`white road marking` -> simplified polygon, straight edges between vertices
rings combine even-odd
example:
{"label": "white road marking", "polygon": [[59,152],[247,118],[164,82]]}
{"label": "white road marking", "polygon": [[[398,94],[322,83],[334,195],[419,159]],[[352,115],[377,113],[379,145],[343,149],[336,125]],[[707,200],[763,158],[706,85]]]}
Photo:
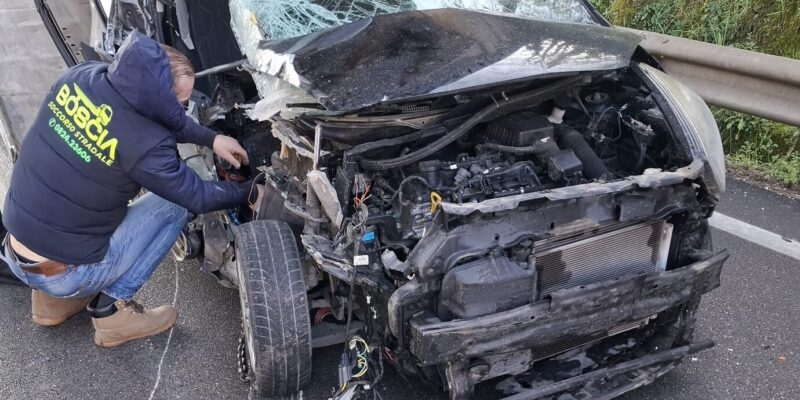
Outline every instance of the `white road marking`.
{"label": "white road marking", "polygon": [[[170,328],[166,344],[158,365],[157,371],[157,375],[155,383],[153,388],[149,396],[148,400],[153,400],[156,391],[160,383],[162,367],[166,356],[167,355],[172,338],[173,337],[174,325]],[[175,288],[172,302],[172,306],[176,307],[178,291],[179,287],[179,272],[178,268],[177,263],[173,262],[174,267],[175,281]]]}
{"label": "white road marking", "polygon": [[769,249],[800,261],[800,242],[791,239],[785,238],[777,234],[747,223],[717,212],[709,219],[709,224],[713,227]]}

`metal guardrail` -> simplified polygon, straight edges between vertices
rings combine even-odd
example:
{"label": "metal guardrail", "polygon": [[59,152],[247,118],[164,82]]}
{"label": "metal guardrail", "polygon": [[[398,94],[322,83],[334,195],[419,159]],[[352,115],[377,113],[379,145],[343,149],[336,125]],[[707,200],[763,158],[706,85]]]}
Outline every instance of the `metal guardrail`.
{"label": "metal guardrail", "polygon": [[641,45],[657,59],[668,73],[674,76],[698,93],[707,103],[728,109],[800,127],[800,60],[792,59],[696,41],[672,36],[620,27],[621,29],[636,33],[645,38]]}

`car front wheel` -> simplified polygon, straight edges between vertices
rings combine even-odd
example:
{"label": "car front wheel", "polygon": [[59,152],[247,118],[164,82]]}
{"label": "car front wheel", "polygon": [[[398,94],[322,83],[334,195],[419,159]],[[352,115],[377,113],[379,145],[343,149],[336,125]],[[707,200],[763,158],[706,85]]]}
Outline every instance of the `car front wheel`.
{"label": "car front wheel", "polygon": [[249,378],[256,392],[261,396],[270,397],[294,396],[311,378],[311,329],[304,277],[295,238],[287,223],[270,220],[259,220],[243,224],[236,231],[236,262],[238,270],[241,310],[246,343]]}

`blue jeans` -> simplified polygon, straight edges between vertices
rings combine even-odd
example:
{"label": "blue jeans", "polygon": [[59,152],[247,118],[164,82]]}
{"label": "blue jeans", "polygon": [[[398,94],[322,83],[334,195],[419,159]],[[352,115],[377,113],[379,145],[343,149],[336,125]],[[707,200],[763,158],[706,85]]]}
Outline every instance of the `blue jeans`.
{"label": "blue jeans", "polygon": [[67,271],[60,274],[48,277],[27,272],[21,269],[14,257],[3,257],[15,275],[30,287],[40,290],[54,297],[63,298],[76,298],[92,296],[100,292],[119,300],[130,300],[144,284],[164,258],[177,238],[186,222],[187,213],[185,209],[149,192],[129,205],[126,217],[113,233],[108,250],[103,260],[97,263],[81,265],[67,265]]}

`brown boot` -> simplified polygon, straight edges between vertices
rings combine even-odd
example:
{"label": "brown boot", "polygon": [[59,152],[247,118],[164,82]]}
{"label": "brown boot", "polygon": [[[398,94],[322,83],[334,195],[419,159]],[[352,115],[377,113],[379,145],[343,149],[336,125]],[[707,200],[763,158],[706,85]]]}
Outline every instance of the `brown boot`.
{"label": "brown boot", "polygon": [[119,300],[115,303],[117,310],[113,315],[102,318],[93,318],[93,324],[96,331],[95,336],[95,344],[101,347],[115,347],[132,340],[156,335],[165,331],[175,324],[177,317],[177,311],[172,306],[163,306],[150,310],[145,310],[143,306],[131,300],[127,302]]}
{"label": "brown boot", "polygon": [[37,290],[33,290],[31,295],[32,313],[32,319],[35,324],[42,326],[55,326],[61,324],[74,315],[86,308],[92,297],[85,298],[63,299],[52,297],[41,291]]}

